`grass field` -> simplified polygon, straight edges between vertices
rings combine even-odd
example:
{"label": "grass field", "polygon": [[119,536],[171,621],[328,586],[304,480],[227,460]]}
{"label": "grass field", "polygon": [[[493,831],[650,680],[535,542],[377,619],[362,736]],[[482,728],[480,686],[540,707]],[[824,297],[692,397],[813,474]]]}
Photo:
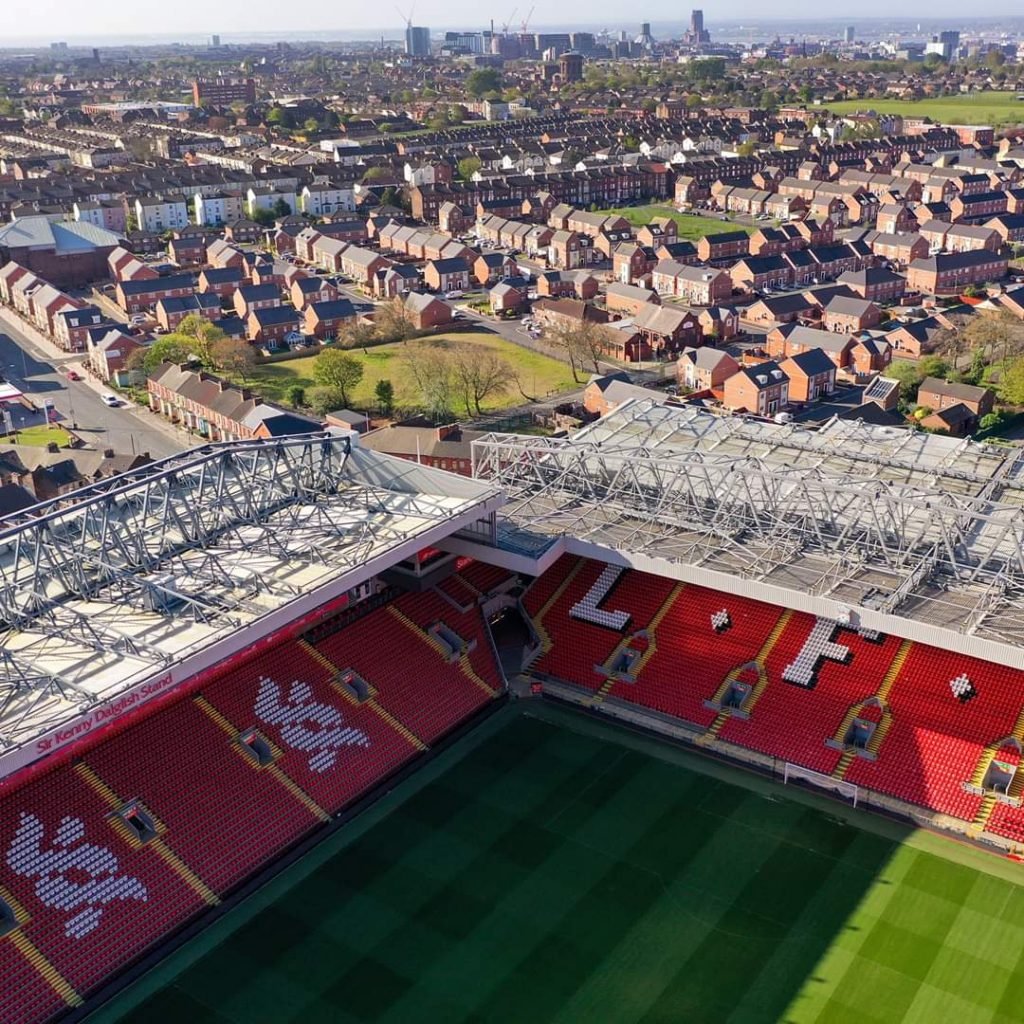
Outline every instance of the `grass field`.
{"label": "grass field", "polygon": [[[52,442],[57,443],[59,447],[64,448],[69,447],[71,442],[71,435],[62,428],[44,424],[17,429],[17,443],[25,445],[44,447]],[[12,435],[11,440],[15,440]]]}
{"label": "grass field", "polygon": [[646,225],[655,217],[670,216],[679,224],[679,239],[697,240],[705,235],[734,230],[743,230],[751,233],[754,229],[748,225],[740,224],[718,218],[681,213],[669,205],[655,204],[649,204],[641,206],[610,208],[599,212],[621,215],[637,228]]}
{"label": "grass field", "polygon": [[[351,352],[364,364],[364,375],[350,402],[357,409],[375,408],[374,389],[380,379],[389,379],[394,386],[398,405],[417,404],[418,398],[404,358],[425,346],[464,343],[485,346],[505,358],[517,370],[523,389],[532,397],[544,397],[551,393],[572,389],[574,385],[571,371],[566,364],[519,346],[497,335],[481,332],[466,332],[440,335],[408,342],[370,347],[366,353],[356,349]],[[308,389],[316,386],[312,376],[315,355],[280,362],[259,365],[250,377],[249,386],[271,400],[284,401],[289,387],[298,384]],[[518,390],[513,389],[504,395],[494,396],[482,404],[489,410],[520,404],[524,399]]]}
{"label": "grass field", "polygon": [[557,709],[539,709],[540,718],[508,708],[264,889],[93,1018],[89,1024],[355,1024],[423,1024],[557,1022],[791,1024],[866,1022],[1020,1022],[1024,1003],[1024,890],[1013,877],[1022,867],[933,836],[918,833],[756,780],[710,762]]}
{"label": "grass field", "polygon": [[824,104],[830,111],[839,114],[871,109],[881,113],[894,113],[915,116],[925,116],[945,123],[970,123],[996,125],[1011,123],[1024,123],[1024,101],[1017,100],[1017,92],[988,92],[914,101],[895,99],[865,99]]}

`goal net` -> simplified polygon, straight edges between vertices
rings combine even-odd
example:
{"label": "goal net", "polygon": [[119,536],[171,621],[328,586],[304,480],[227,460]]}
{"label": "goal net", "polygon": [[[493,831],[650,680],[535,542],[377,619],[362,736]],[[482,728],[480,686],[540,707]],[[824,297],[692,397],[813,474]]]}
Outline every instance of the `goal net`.
{"label": "goal net", "polygon": [[788,784],[792,781],[799,780],[808,782],[815,786],[837,792],[851,801],[855,808],[858,803],[859,789],[857,785],[834,778],[832,776],[817,772],[792,763],[787,762],[784,767],[783,780],[784,784]]}

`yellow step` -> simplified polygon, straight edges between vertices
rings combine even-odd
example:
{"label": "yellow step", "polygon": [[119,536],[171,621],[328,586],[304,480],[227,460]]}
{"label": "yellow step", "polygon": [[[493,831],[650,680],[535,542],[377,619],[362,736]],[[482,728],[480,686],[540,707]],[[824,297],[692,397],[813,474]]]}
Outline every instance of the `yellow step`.
{"label": "yellow step", "polygon": [[904,639],[886,673],[876,695],[880,701],[887,703],[889,693],[907,658],[913,645],[911,640]]}
{"label": "yellow step", "polygon": [[333,675],[337,674],[339,671],[338,667],[330,659],[311,643],[304,638],[300,638],[297,642],[299,646],[311,657]]}
{"label": "yellow step", "polygon": [[994,794],[987,794],[983,799],[980,807],[971,825],[971,829],[975,831],[983,831],[986,827],[993,810],[997,802]]}
{"label": "yellow step", "polygon": [[865,749],[872,755],[877,757],[878,752],[892,724],[892,714],[886,710],[883,710],[883,715],[878,723],[874,732]]}
{"label": "yellow step", "polygon": [[832,739],[845,747],[847,737],[854,721],[859,715],[863,708],[863,703],[858,703],[848,710]]}
{"label": "yellow step", "polygon": [[533,619],[533,623],[541,643],[542,652],[546,654],[551,648],[553,642],[543,626],[543,619],[569,586],[585,564],[583,559],[577,559],[576,563],[556,589],[535,615]]}
{"label": "yellow step", "polygon": [[591,705],[602,703],[615,684],[616,680],[612,677],[608,677],[600,688],[590,700]]}
{"label": "yellow step", "polygon": [[73,987],[35,946],[19,927],[4,937],[9,940],[23,957],[50,986],[69,1007],[80,1006],[83,1001]]}
{"label": "yellow step", "polygon": [[476,671],[472,665],[468,652],[464,652],[459,659],[458,663],[461,670],[467,678],[491,697],[497,696],[498,691],[491,687]]}
{"label": "yellow step", "polygon": [[700,745],[707,745],[715,741],[720,731],[731,716],[729,712],[721,711],[705,732],[698,737],[695,742]]}
{"label": "yellow step", "polygon": [[839,780],[843,779],[856,757],[856,753],[851,750],[846,750],[842,755],[837,765],[832,774],[832,777]]}
{"label": "yellow step", "polygon": [[975,786],[982,786],[989,768],[997,750],[996,745],[988,745],[980,756],[970,780],[970,783]]}

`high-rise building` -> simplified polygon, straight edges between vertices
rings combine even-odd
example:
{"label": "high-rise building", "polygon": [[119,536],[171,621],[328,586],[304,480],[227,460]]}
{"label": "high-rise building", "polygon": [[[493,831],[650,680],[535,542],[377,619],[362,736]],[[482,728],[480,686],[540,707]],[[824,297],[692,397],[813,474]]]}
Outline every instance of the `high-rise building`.
{"label": "high-rise building", "polygon": [[700,9],[692,9],[691,14],[690,23],[688,31],[684,35],[684,42],[693,45],[710,42],[710,35],[704,26],[703,11]]}
{"label": "high-rise building", "polygon": [[947,30],[932,36],[931,41],[925,46],[925,54],[936,54],[947,61],[955,60],[958,55],[960,40],[960,32],[955,30]]}
{"label": "high-rise building", "polygon": [[221,43],[220,36],[217,34],[213,34],[211,37],[211,46],[215,48],[220,47]]}
{"label": "high-rise building", "polygon": [[251,78],[218,78],[207,80],[199,79],[193,80],[193,102],[195,107],[210,106],[214,107],[227,106],[236,102],[254,104],[256,100],[255,80]]}
{"label": "high-rise building", "polygon": [[410,25],[406,26],[405,39],[405,53],[410,56],[417,57],[429,57],[431,52],[430,37],[430,31],[428,27]]}
{"label": "high-rise building", "polygon": [[640,35],[635,39],[635,43],[643,49],[650,50],[654,48],[654,39],[651,33],[650,27],[650,23],[642,23]]}
{"label": "high-rise building", "polygon": [[847,26],[844,31],[844,42],[851,45],[855,40],[855,26]]}
{"label": "high-rise building", "polygon": [[559,61],[559,73],[563,83],[579,82],[583,80],[584,60],[583,55],[573,50],[560,54]]}

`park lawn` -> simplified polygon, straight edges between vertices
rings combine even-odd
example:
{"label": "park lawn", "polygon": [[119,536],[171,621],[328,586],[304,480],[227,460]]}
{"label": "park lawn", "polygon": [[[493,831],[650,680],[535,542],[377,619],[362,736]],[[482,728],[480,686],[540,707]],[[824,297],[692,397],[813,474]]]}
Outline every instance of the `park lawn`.
{"label": "park lawn", "polygon": [[16,433],[16,443],[26,445],[44,447],[52,442],[57,443],[59,447],[64,448],[70,447],[71,441],[71,435],[61,427],[53,427],[42,424],[35,426],[18,429]]}
{"label": "park lawn", "polygon": [[831,111],[838,114],[850,113],[869,109],[878,112],[930,117],[940,122],[997,125],[1012,123],[1024,123],[1024,100],[1017,100],[1017,92],[983,92],[915,101],[899,99],[863,99],[824,104]]}
{"label": "park lawn", "polygon": [[610,208],[599,212],[623,216],[635,227],[644,226],[656,217],[668,216],[675,220],[679,226],[679,238],[694,241],[706,235],[735,230],[743,230],[749,233],[754,229],[750,226],[715,217],[709,217],[679,212],[669,205],[655,204],[637,206]]}
{"label": "park lawn", "polygon": [[[468,343],[485,346],[506,359],[518,372],[522,388],[530,397],[541,398],[576,387],[569,367],[557,360],[521,347],[499,336],[482,332],[460,332],[370,347],[366,351],[352,350],[351,354],[362,362],[364,369],[363,379],[350,397],[350,404],[359,410],[376,407],[374,390],[379,380],[388,379],[393,383],[397,405],[419,405],[419,398],[405,362],[406,355],[428,346]],[[259,365],[246,383],[269,400],[285,402],[288,389],[297,384],[309,390],[316,386],[313,377],[315,355],[295,359]],[[483,403],[485,409],[492,410],[519,404],[525,400],[518,389],[513,388],[507,394],[494,396]]]}

